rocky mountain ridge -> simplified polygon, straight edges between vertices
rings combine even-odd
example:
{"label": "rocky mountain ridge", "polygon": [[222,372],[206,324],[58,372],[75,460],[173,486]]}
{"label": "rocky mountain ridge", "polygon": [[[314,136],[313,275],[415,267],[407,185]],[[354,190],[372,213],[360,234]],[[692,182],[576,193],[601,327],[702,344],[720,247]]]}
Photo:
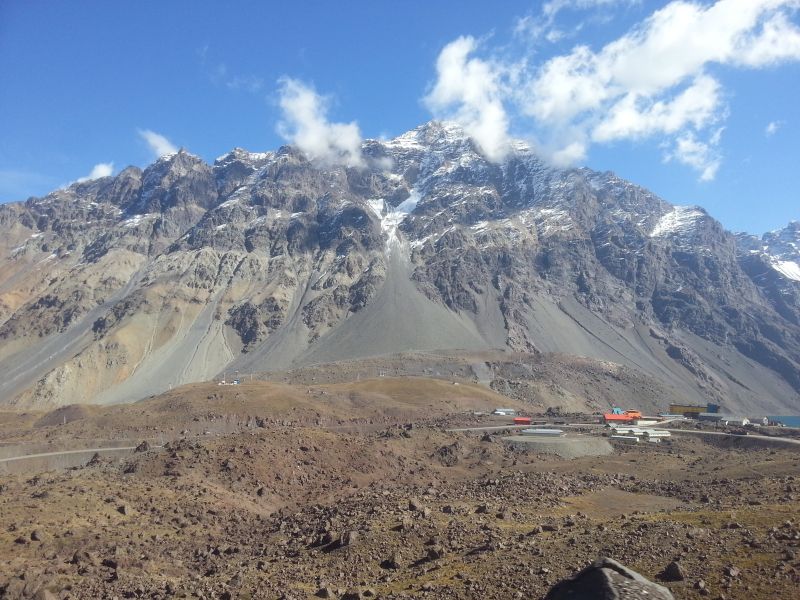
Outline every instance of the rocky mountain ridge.
{"label": "rocky mountain ridge", "polygon": [[431,122],[389,141],[367,140],[362,147],[366,168],[319,165],[291,146],[260,154],[237,148],[210,164],[184,151],[164,157],[143,170],[131,166],[117,175],[72,185],[41,198],[0,206],[0,374],[0,403],[30,405],[130,401],[191,381],[206,380],[226,372],[256,372],[408,351],[507,349],[517,351],[573,354],[632,369],[669,387],[688,401],[720,400],[733,410],[796,411],[800,405],[800,282],[774,266],[776,260],[791,262],[789,235],[764,240],[768,250],[752,251],[750,238],[732,235],[700,207],[674,206],[612,173],[551,168],[520,142],[502,165],[486,162],[464,131],[449,123]]}

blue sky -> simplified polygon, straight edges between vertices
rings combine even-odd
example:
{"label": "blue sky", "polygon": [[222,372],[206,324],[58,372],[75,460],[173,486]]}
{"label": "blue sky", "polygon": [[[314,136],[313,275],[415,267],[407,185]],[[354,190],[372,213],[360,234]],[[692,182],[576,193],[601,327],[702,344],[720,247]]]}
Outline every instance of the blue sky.
{"label": "blue sky", "polygon": [[676,204],[700,204],[730,229],[761,233],[800,218],[800,37],[797,0],[721,0],[717,2],[653,2],[642,0],[551,0],[547,2],[424,1],[272,2],[50,2],[0,0],[0,202],[42,194],[78,178],[115,173],[130,164],[146,166],[160,153],[181,146],[209,161],[238,145],[253,151],[271,150],[290,140],[313,154],[338,153],[357,163],[357,142],[362,138],[397,135],[435,117],[461,121],[490,159],[502,160],[509,137],[526,137],[549,161],[611,171],[647,187]]}

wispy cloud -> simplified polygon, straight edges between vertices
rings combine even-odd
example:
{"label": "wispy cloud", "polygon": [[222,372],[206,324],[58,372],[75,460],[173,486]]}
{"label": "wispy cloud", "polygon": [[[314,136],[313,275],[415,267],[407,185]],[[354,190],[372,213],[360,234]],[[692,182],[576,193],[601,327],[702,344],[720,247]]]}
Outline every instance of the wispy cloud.
{"label": "wispy cloud", "polygon": [[502,74],[499,67],[485,60],[469,57],[477,49],[477,41],[473,38],[465,35],[446,45],[439,55],[436,66],[437,80],[423,102],[437,117],[454,120],[459,123],[478,145],[485,156],[493,161],[502,160],[509,150],[508,118],[502,99],[504,91],[501,85]]}
{"label": "wispy cloud", "polygon": [[[554,43],[571,36],[583,29],[586,23],[582,20],[570,24],[568,31],[558,26],[557,21],[560,14],[566,11],[577,12],[591,12],[590,20],[598,20],[605,21],[609,19],[609,9],[640,4],[640,0],[550,0],[542,5],[540,12],[519,17],[516,21],[513,29],[515,37],[536,43],[543,40]],[[602,8],[602,16],[598,16]]]}
{"label": "wispy cloud", "polygon": [[699,141],[693,132],[689,131],[681,135],[676,139],[672,149],[665,154],[665,161],[675,160],[696,170],[701,181],[710,181],[714,179],[721,164],[721,158],[713,141]]}
{"label": "wispy cloud", "polygon": [[148,129],[143,130],[139,129],[138,133],[141,139],[145,141],[149,148],[155,158],[159,158],[163,156],[176,153],[178,150],[165,136]]}
{"label": "wispy cloud", "polygon": [[551,0],[545,2],[542,8],[542,14],[549,19],[555,19],[558,14],[565,10],[583,10],[599,8],[607,9],[616,5],[630,5],[639,4],[642,0]]}
{"label": "wispy cloud", "polygon": [[252,75],[235,75],[227,80],[225,83],[226,87],[233,90],[243,90],[254,94],[260,92],[264,89],[264,81],[262,78]]}
{"label": "wispy cloud", "polygon": [[112,176],[114,165],[112,161],[108,163],[100,163],[96,164],[88,175],[77,179],[76,181],[80,183],[104,177]]}
{"label": "wispy cloud", "polygon": [[[665,159],[678,161],[696,170],[702,180],[713,179],[722,161],[719,149],[721,128],[730,110],[721,76],[710,73],[715,64],[738,69],[761,69],[800,59],[800,30],[791,20],[799,0],[720,0],[711,5],[674,0],[618,38],[595,50],[585,45],[577,45],[569,52],[536,64],[531,49],[526,54],[500,58],[489,49],[480,48],[469,38],[459,38],[443,48],[437,62],[437,79],[434,90],[446,80],[440,65],[448,64],[459,79],[448,87],[456,116],[482,115],[480,108],[489,106],[497,117],[495,132],[504,135],[509,123],[539,139],[540,149],[558,164],[584,160],[592,145],[632,140],[653,140],[665,149]],[[549,28],[563,9],[630,3],[623,0],[553,0],[544,5],[541,18]],[[533,22],[528,18],[517,23],[517,35],[529,31]],[[470,70],[483,74],[484,85],[470,84]],[[438,108],[429,95],[424,99],[432,109]],[[483,50],[489,57],[471,56]]]}
{"label": "wispy cloud", "polygon": [[769,137],[775,134],[785,123],[784,121],[778,120],[769,122],[765,128],[765,135]]}
{"label": "wispy cloud", "polygon": [[349,166],[363,166],[364,162],[361,152],[361,136],[357,122],[343,123],[330,122],[327,117],[330,100],[316,92],[313,87],[295,79],[285,77],[279,80],[279,103],[282,113],[282,118],[278,124],[277,131],[285,139],[297,147],[312,159],[328,164],[343,164]]}
{"label": "wispy cloud", "polygon": [[254,94],[262,92],[266,86],[263,78],[250,74],[234,73],[225,62],[219,61],[212,61],[209,57],[209,46],[206,45],[197,51],[201,65],[209,79],[214,85],[223,86],[231,90],[248,92]]}

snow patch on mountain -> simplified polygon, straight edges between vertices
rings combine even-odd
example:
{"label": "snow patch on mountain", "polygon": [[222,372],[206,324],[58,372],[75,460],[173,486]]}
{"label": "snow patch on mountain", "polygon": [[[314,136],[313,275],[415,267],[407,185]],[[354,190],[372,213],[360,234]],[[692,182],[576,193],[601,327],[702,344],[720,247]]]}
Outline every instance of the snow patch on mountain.
{"label": "snow patch on mountain", "polygon": [[675,234],[684,233],[693,228],[697,221],[706,214],[696,206],[675,206],[671,211],[661,216],[651,232],[649,237],[663,237]]}
{"label": "snow patch on mountain", "polygon": [[409,214],[413,212],[420,200],[419,192],[415,189],[412,189],[408,198],[395,207],[387,204],[383,198],[373,199],[368,200],[367,204],[380,220],[382,230],[387,236],[387,251],[400,243],[400,235],[398,231],[398,227]]}
{"label": "snow patch on mountain", "polygon": [[159,215],[155,213],[148,213],[144,214],[137,214],[123,221],[122,224],[125,227],[132,228],[136,227],[144,221],[151,220],[157,218]]}
{"label": "snow patch on mountain", "polygon": [[229,208],[239,203],[241,199],[241,196],[234,196],[219,205],[218,208]]}
{"label": "snow patch on mountain", "polygon": [[574,228],[575,224],[568,212],[562,209],[557,208],[536,207],[521,211],[516,215],[520,222],[527,227],[535,227],[537,234],[541,237],[545,237],[558,232],[568,231]]}
{"label": "snow patch on mountain", "polygon": [[740,250],[752,255],[760,255],[766,258],[772,269],[785,278],[794,281],[800,281],[800,222],[792,221],[785,228],[771,231],[760,237],[743,233],[737,234],[737,244]]}
{"label": "snow patch on mountain", "polygon": [[411,150],[422,150],[423,146],[418,139],[418,134],[417,130],[411,130],[399,136],[387,141],[383,142],[386,147],[394,149]]}
{"label": "snow patch on mountain", "polygon": [[793,261],[773,260],[771,264],[774,270],[775,270],[785,277],[792,280],[800,282],[800,264]]}
{"label": "snow patch on mountain", "polygon": [[270,158],[274,154],[269,152],[251,152],[238,147],[231,151],[214,159],[215,165],[222,166],[236,160],[248,162],[263,162]]}

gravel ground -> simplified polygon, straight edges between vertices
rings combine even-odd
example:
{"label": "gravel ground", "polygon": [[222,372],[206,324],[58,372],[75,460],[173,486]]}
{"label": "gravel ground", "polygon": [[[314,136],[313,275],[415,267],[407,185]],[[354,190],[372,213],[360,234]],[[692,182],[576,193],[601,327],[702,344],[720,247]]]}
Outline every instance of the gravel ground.
{"label": "gravel ground", "polygon": [[[150,438],[173,433],[163,449],[144,443],[125,461],[94,459],[82,468],[32,475],[0,476],[0,589],[6,598],[401,598],[542,598],[555,583],[605,555],[670,588],[675,598],[795,599],[800,580],[800,454],[790,448],[725,448],[688,435],[656,445],[614,448],[611,454],[568,459],[510,445],[491,432],[445,432],[447,424],[467,421],[466,412],[496,399],[443,382],[412,388],[394,381],[369,388],[373,411],[367,416],[355,388],[310,390],[281,405],[282,394],[260,387],[222,392],[211,399],[205,387],[134,405],[83,411],[67,425],[20,426],[14,435],[32,442],[96,436],[98,430],[138,431]],[[225,425],[218,434],[195,434],[216,421]],[[57,423],[52,415],[23,422]],[[428,402],[433,396],[442,407],[438,413]],[[210,417],[238,413],[240,420]],[[337,426],[314,425],[324,417]]]}

